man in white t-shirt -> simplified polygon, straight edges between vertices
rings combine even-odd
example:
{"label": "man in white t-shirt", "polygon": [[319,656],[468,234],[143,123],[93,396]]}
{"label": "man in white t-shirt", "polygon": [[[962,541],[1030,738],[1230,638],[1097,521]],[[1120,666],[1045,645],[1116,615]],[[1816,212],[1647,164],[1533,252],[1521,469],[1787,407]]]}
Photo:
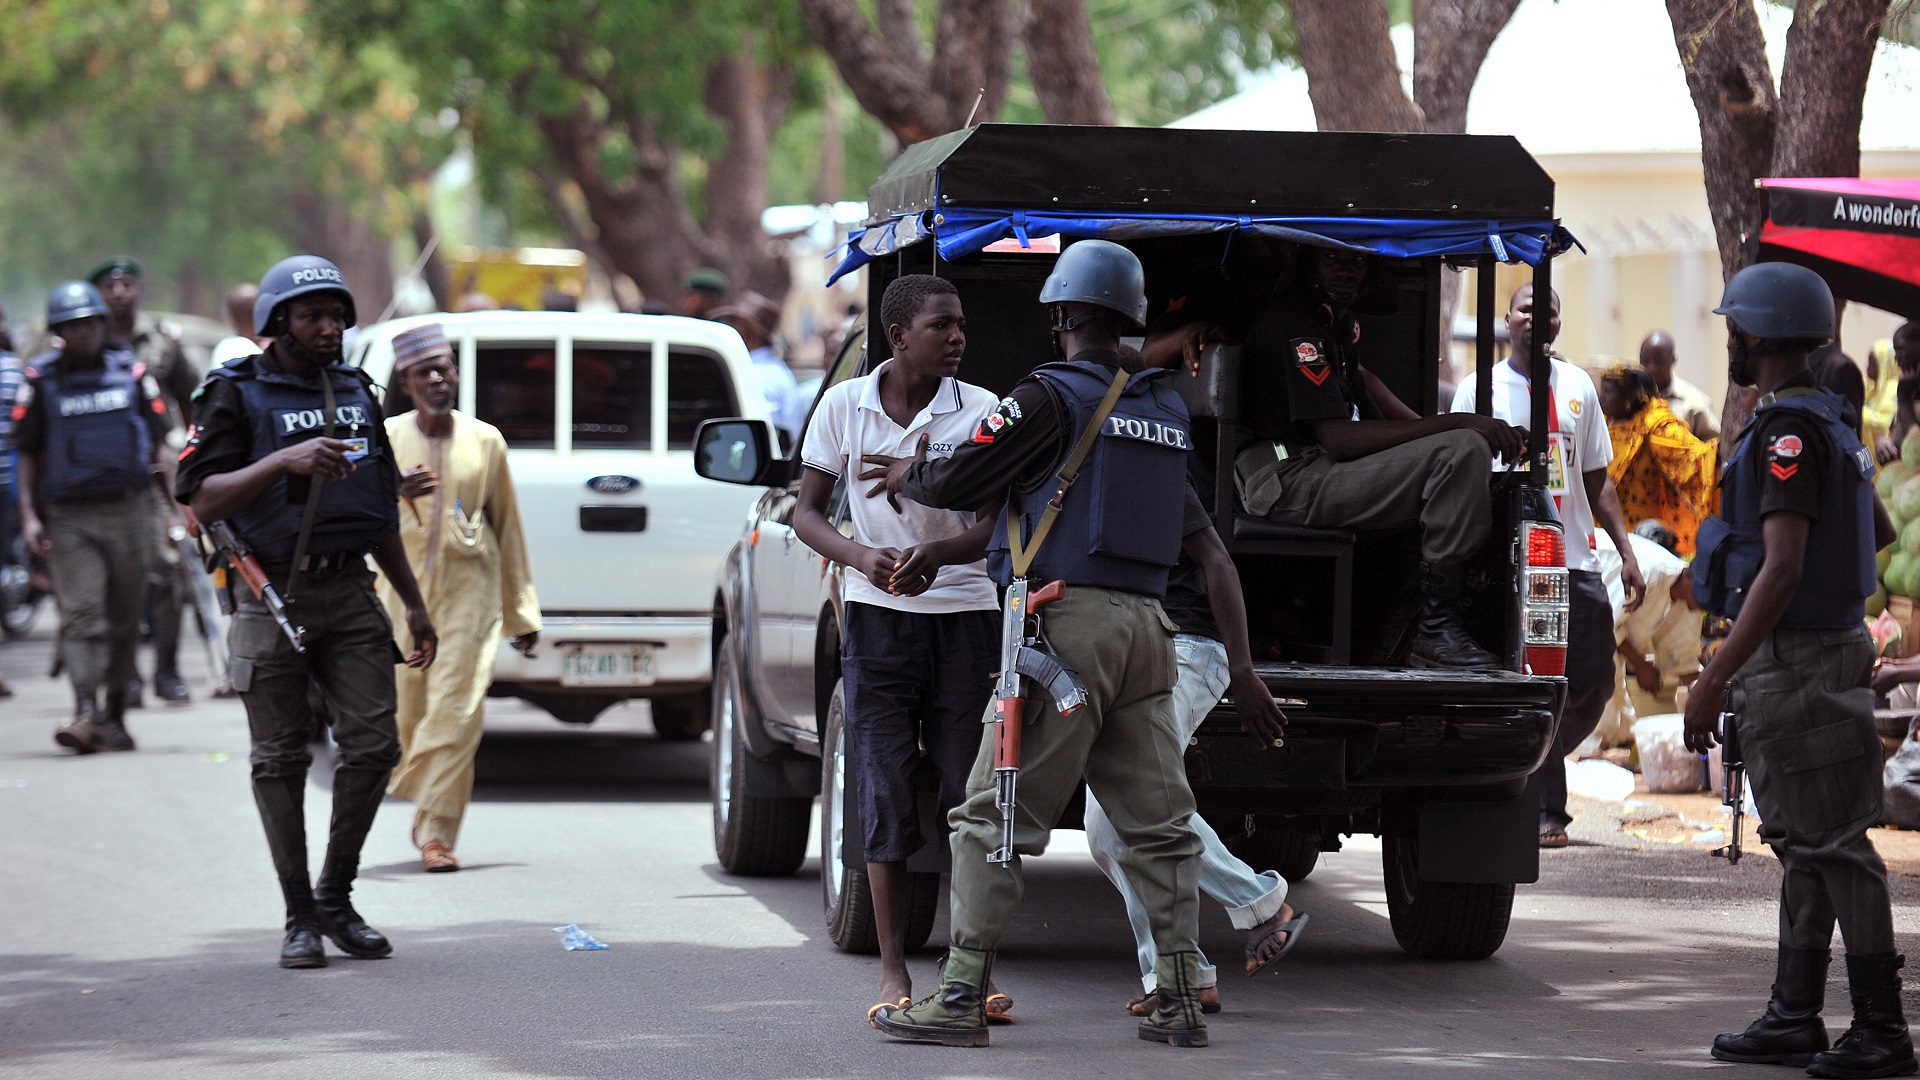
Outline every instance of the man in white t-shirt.
{"label": "man in white t-shirt", "polygon": [[[1569,688],[1555,739],[1555,753],[1541,773],[1540,844],[1544,847],[1565,847],[1568,842],[1565,775],[1559,761],[1593,732],[1612,694],[1615,645],[1612,610],[1594,551],[1596,517],[1623,555],[1621,577],[1630,611],[1638,607],[1646,590],[1606,467],[1612,458],[1611,441],[1591,378],[1577,366],[1554,358],[1550,361],[1549,488],[1564,527],[1570,598],[1566,676]],[[1531,340],[1534,300],[1530,283],[1514,292],[1506,316],[1511,341],[1510,356],[1494,370],[1492,416],[1520,427],[1531,421]],[[1473,412],[1476,406],[1476,379],[1463,380],[1452,403],[1452,412]],[[1558,295],[1553,297],[1545,342],[1551,344],[1560,327]],[[1509,467],[1496,458],[1495,469]]]}
{"label": "man in white t-shirt", "polygon": [[[913,1002],[904,954],[907,918],[906,859],[924,843],[946,839],[921,836],[912,775],[923,750],[940,772],[939,821],[962,800],[984,729],[982,722],[998,661],[1000,622],[997,591],[985,571],[984,554],[994,516],[938,509],[914,501],[864,497],[868,485],[858,480],[866,454],[911,459],[924,442],[928,459],[950,457],[955,447],[969,440],[998,402],[993,392],[954,379],[965,347],[964,314],[953,284],[929,275],[906,275],[887,286],[876,323],[894,356],[869,375],[840,382],[823,394],[802,442],[803,478],[793,523],[796,535],[824,557],[848,566],[842,648],[846,749],[861,826],[882,960],[881,1005],[904,1008]],[[846,501],[851,535],[844,535],[826,515],[831,492],[843,478],[854,490]],[[1004,1015],[1012,1001],[989,988],[988,1015]]]}

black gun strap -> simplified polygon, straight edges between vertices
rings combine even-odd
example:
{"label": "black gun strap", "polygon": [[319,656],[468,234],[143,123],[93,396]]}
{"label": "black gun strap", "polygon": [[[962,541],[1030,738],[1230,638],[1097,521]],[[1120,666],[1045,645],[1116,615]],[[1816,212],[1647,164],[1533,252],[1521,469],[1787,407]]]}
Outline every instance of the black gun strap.
{"label": "black gun strap", "polygon": [[[294,586],[300,574],[319,507],[324,478],[313,474],[304,510],[288,580],[284,602],[290,604],[294,598]],[[334,422],[336,406],[329,367],[321,367],[320,379],[324,405],[322,437],[332,439],[334,435]]]}

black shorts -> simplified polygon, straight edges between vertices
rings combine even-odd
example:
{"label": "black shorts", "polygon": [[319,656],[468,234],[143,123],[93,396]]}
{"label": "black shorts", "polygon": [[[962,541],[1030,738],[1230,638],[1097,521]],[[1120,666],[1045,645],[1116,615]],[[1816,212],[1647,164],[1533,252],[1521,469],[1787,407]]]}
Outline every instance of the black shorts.
{"label": "black shorts", "polygon": [[926,614],[851,602],[846,605],[842,653],[848,761],[862,828],[867,862],[902,862],[927,841],[919,827],[913,778],[923,750],[939,772],[939,821],[964,798],[967,780],[980,746],[985,714],[998,661],[1000,614],[992,610]]}

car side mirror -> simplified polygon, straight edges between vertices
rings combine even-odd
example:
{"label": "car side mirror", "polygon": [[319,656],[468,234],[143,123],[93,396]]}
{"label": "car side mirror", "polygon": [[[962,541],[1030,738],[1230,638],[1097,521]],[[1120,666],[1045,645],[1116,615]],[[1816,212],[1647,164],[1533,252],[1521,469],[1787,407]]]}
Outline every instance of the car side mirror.
{"label": "car side mirror", "polygon": [[694,445],[695,472],[701,477],[726,483],[747,486],[779,486],[787,482],[791,462],[776,456],[773,430],[768,421],[728,418],[704,420],[697,430]]}

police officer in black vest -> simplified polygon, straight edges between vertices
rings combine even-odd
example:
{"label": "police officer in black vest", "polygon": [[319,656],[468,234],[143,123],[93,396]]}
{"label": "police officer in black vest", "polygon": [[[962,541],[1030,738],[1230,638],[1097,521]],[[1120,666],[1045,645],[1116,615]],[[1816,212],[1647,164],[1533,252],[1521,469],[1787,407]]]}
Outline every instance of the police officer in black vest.
{"label": "police officer in black vest", "polygon": [[149,550],[147,525],[153,513],[153,475],[164,470],[164,440],[170,425],[155,382],[141,365],[108,362],[106,304],[95,287],[80,281],[57,286],[48,300],[47,327],[63,344],[31,362],[15,405],[15,442],[20,455],[20,505],[24,542],[49,560],[61,615],[61,657],[76,695],[75,717],[55,732],[55,742],[79,753],[135,749],[123,722],[132,678]]}
{"label": "police officer in black vest", "polygon": [[[1051,829],[1084,777],[1128,850],[1122,861],[1147,910],[1157,953],[1158,1008],[1140,1023],[1139,1037],[1180,1046],[1207,1045],[1198,988],[1197,887],[1201,843],[1188,823],[1195,811],[1170,698],[1176,675],[1172,624],[1161,606],[1171,568],[1211,522],[1187,483],[1189,417],[1165,370],[1124,371],[1119,336],[1139,329],[1147,310],[1139,259],[1120,245],[1088,239],[1062,253],[1039,298],[1052,308],[1056,349],[1066,361],[1042,366],[1020,383],[952,457],[934,461],[867,458],[886,492],[947,509],[1001,508],[989,554],[989,571],[1002,586],[1018,575],[1034,583],[1064,582],[1067,595],[1041,613],[1047,641],[1087,685],[1089,703],[1065,717],[1048,700],[1028,699],[1013,850],[1023,856],[1043,852]],[[951,944],[940,990],[905,1010],[883,1011],[875,1026],[899,1040],[985,1046],[984,999],[995,948],[1023,891],[1018,854],[1005,867],[987,862],[1001,838],[993,771],[994,738],[986,738],[970,777],[967,799],[952,812]],[[1123,388],[1069,491],[1057,477],[1117,381]],[[1038,535],[1048,503],[1062,503],[1046,536]]]}
{"label": "police officer in black vest", "polygon": [[[303,255],[278,262],[262,279],[254,316],[257,334],[274,340],[262,354],[213,370],[195,397],[193,431],[182,453],[175,495],[203,522],[229,520],[286,599],[292,623],[303,631],[300,652],[244,586],[233,585],[237,609],[229,637],[231,678],[247,709],[252,739],[252,785],[288,910],[281,965],[290,969],[326,966],[322,934],[352,958],[384,958],[392,946],[357,914],[349,900],[361,849],[401,751],[395,725],[395,664],[402,660],[365,559],[370,553],[403,599],[415,651],[403,662],[422,669],[432,662],[437,639],[397,533],[398,476],[370,378],[341,360],[342,333],[355,323],[355,306],[338,269],[325,259]],[[314,720],[307,693],[312,680],[325,697],[340,758],[334,777],[331,833],[320,879],[310,886],[304,819],[304,792]]]}
{"label": "police officer in black vest", "polygon": [[[1870,484],[1875,460],[1844,418],[1842,400],[1815,386],[1807,356],[1836,332],[1833,296],[1818,274],[1797,265],[1769,263],[1746,268],[1729,281],[1718,313],[1728,317],[1730,379],[1760,391],[1759,406],[1738,440],[1721,479],[1721,514],[1702,524],[1694,566],[1706,583],[1706,608],[1734,620],[1729,636],[1692,688],[1685,719],[1688,747],[1702,752],[1715,742],[1722,710],[1732,716],[1761,820],[1761,837],[1776,851],[1782,867],[1777,974],[1767,1011],[1744,1032],[1717,1036],[1711,1055],[1721,1060],[1805,1065],[1817,1077],[1878,1077],[1913,1074],[1917,1068],[1900,1001],[1902,956],[1897,954],[1884,865],[1866,835],[1882,810],[1881,760],[1868,681],[1875,649],[1864,627],[1864,599],[1875,589],[1875,550],[1894,541],[1893,526]],[[1846,944],[1854,1022],[1831,1049],[1821,1016],[1835,922]]]}

